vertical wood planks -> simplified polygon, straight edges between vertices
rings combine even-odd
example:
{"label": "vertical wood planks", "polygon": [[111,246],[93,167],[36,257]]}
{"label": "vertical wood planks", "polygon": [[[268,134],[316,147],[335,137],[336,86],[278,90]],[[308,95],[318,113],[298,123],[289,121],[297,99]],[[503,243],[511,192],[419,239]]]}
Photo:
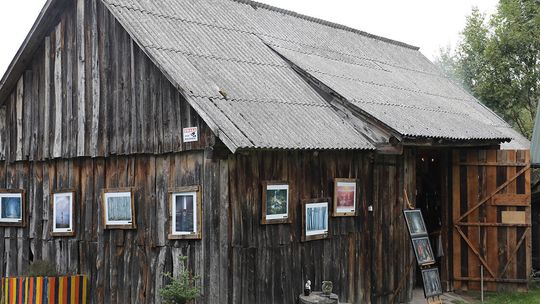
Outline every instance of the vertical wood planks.
{"label": "vertical wood planks", "polygon": [[98,55],[99,57],[98,44],[98,32],[97,9],[97,1],[90,1],[91,5],[90,22],[89,26],[91,43],[91,51],[90,55],[91,69],[90,73],[91,77],[90,84],[91,82],[91,121],[89,154],[92,156],[98,156],[98,154],[99,115],[101,99],[100,92],[100,76],[99,69],[100,65]]}
{"label": "vertical wood planks", "polygon": [[61,157],[62,153],[62,104],[64,94],[62,88],[62,56],[64,45],[64,27],[62,21],[56,26],[55,37],[54,80],[54,139],[52,143],[52,156],[55,158]]}
{"label": "vertical wood planks", "polygon": [[77,84],[76,88],[77,102],[77,156],[81,156],[85,155],[85,144],[86,102],[85,100],[86,94],[85,90],[86,86],[85,56],[85,48],[86,50],[85,41],[85,0],[77,0],[76,5],[76,41],[77,75]]}
{"label": "vertical wood planks", "polygon": [[6,121],[7,117],[6,116],[6,108],[8,108],[4,105],[5,106],[0,106],[0,160],[6,160],[6,147],[8,143],[7,137],[6,132],[7,134],[6,127]]}
{"label": "vertical wood planks", "polygon": [[51,98],[51,94],[50,90],[51,86],[51,74],[50,72],[51,68],[50,64],[51,60],[51,40],[49,36],[45,37],[44,58],[44,69],[43,73],[44,81],[44,113],[43,117],[44,121],[43,132],[43,153],[42,158],[47,160],[50,156],[50,118]]}
{"label": "vertical wood planks", "polygon": [[[487,227],[486,245],[487,249],[486,258],[489,264],[493,266],[494,269],[499,269],[499,248],[497,242],[497,227]],[[486,166],[485,170],[487,171],[486,178],[486,195],[495,191],[497,184],[497,166]],[[487,208],[486,222],[492,222],[494,223],[498,221],[496,208]],[[486,161],[490,163],[495,163],[497,160],[497,150],[487,150],[487,157]],[[488,282],[486,286],[488,290],[497,290],[497,284],[493,282]]]}
{"label": "vertical wood planks", "polygon": [[[530,241],[530,215],[525,224],[515,224],[503,222],[501,216],[502,211],[521,211],[530,214],[530,180],[530,171],[528,161],[529,151],[499,150],[469,150],[454,152],[453,169],[454,174],[453,191],[454,229],[453,233],[454,271],[454,289],[479,289],[480,276],[478,270],[483,263],[487,282],[486,288],[493,291],[510,289],[526,290],[528,281],[528,273],[530,265],[526,265],[531,258]],[[467,202],[464,209],[464,198]],[[458,179],[455,174],[461,175]],[[466,263],[462,260],[467,257]]]}
{"label": "vertical wood planks", "polygon": [[[64,158],[89,156],[128,155],[132,153],[156,154],[203,149],[215,143],[210,130],[177,90],[133,41],[128,34],[100,1],[77,0],[66,4],[66,12],[62,14],[43,41],[6,103],[6,117],[3,123],[11,128],[4,135],[5,142],[9,141],[10,153],[4,153],[9,161],[32,160],[40,161],[52,158]],[[188,145],[182,143],[181,135],[182,123],[199,127],[199,141]]]}
{"label": "vertical wood planks", "polygon": [[22,76],[17,83],[16,90],[16,97],[15,103],[16,101],[15,107],[16,119],[15,123],[16,127],[16,153],[15,157],[18,159],[22,159],[23,153],[23,113],[24,91],[24,76]]}

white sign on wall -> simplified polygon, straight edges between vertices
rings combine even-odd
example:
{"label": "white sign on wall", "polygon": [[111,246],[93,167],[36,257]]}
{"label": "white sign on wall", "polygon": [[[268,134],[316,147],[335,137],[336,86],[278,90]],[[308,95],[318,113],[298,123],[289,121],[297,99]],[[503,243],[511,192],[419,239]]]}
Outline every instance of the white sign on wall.
{"label": "white sign on wall", "polygon": [[198,128],[196,127],[191,127],[189,128],[183,128],[183,142],[185,143],[190,142],[194,142],[198,141]]}

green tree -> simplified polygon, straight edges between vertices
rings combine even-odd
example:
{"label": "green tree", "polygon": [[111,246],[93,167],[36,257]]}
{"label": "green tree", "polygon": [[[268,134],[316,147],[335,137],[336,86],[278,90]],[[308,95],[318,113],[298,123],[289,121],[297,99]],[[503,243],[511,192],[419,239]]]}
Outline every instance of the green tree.
{"label": "green tree", "polygon": [[540,2],[536,0],[500,0],[495,14],[488,18],[477,9],[473,9],[472,13],[468,16],[466,25],[462,32],[462,39],[453,52],[447,49],[442,49],[436,62],[449,77],[456,79],[477,98],[500,115],[527,137],[531,137],[537,105],[540,98]]}
{"label": "green tree", "polygon": [[201,292],[196,283],[199,279],[199,277],[193,276],[191,272],[187,268],[187,256],[179,256],[180,266],[178,277],[173,277],[169,272],[164,275],[170,281],[165,287],[160,289],[159,292],[165,303],[170,304],[184,304],[199,297]]}

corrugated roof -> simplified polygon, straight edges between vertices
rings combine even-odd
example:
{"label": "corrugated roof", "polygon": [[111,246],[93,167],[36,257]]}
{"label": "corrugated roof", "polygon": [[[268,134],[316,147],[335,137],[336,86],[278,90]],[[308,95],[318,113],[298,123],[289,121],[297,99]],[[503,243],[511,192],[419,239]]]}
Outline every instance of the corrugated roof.
{"label": "corrugated roof", "polygon": [[[207,122],[231,150],[243,148],[294,149],[376,149],[371,143],[347,121],[340,117],[326,101],[284,60],[261,41],[245,20],[243,10],[248,14],[252,7],[229,1],[185,1],[167,0],[158,2],[149,1],[112,0],[105,2],[113,13],[147,53],[173,82],[181,88],[194,108],[205,115]],[[232,5],[237,10],[231,14]]]}
{"label": "corrugated roof", "polygon": [[282,56],[336,92],[355,106],[404,136],[468,140],[474,139],[501,140],[514,139],[510,146],[525,148],[528,142],[505,122],[462,89],[442,75],[415,47],[331,23],[249,1],[215,0],[165,0],[159,1],[137,0],[103,0],[111,11],[126,29],[171,80],[182,89],[195,109],[202,111],[210,126],[215,128],[231,149],[242,148],[333,149],[373,149],[372,145],[346,121],[339,117],[328,103],[312,89],[308,83],[292,69]]}

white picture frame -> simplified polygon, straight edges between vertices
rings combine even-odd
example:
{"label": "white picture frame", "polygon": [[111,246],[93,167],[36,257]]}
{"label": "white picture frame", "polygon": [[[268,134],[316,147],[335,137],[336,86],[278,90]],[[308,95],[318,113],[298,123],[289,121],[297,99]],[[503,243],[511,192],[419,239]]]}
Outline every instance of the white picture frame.
{"label": "white picture frame", "polygon": [[331,200],[328,198],[319,198],[315,199],[304,200],[302,203],[302,241],[307,241],[323,239],[328,237],[329,233],[329,225],[330,209]]}
{"label": "white picture frame", "polygon": [[0,194],[0,225],[5,226],[24,226],[25,207],[24,198],[24,192],[17,190],[3,190]]}
{"label": "white picture frame", "polygon": [[171,240],[194,239],[202,239],[202,193],[200,190],[200,186],[185,186],[172,189],[169,192],[169,219],[168,238]]}
{"label": "white picture frame", "polygon": [[135,214],[133,196],[131,189],[103,189],[103,220],[105,225],[105,229],[132,229],[136,228],[135,219]]}
{"label": "white picture frame", "polygon": [[75,211],[74,200],[74,192],[70,191],[65,191],[63,192],[59,192],[53,193],[52,208],[53,222],[51,235],[55,236],[70,236],[75,234],[74,223],[74,215]]}
{"label": "white picture frame", "polygon": [[357,179],[341,178],[334,178],[334,206],[332,216],[336,217],[343,216],[357,216],[357,197],[358,181]]}
{"label": "white picture frame", "polygon": [[[196,233],[198,228],[197,221],[198,214],[197,205],[197,192],[182,192],[178,193],[172,193],[172,214],[173,216],[171,226],[172,227],[171,232],[172,235],[190,235]],[[179,208],[179,204],[183,204],[182,209]]]}
{"label": "white picture frame", "polygon": [[289,192],[290,188],[288,183],[283,181],[263,181],[262,214],[261,224],[279,224],[290,223],[290,203]]}

